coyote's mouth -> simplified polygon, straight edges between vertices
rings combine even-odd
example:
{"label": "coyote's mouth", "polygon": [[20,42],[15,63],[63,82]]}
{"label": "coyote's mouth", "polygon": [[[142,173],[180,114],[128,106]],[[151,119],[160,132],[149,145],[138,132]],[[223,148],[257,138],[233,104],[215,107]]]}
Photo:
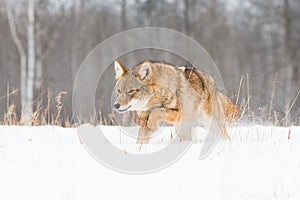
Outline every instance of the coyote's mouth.
{"label": "coyote's mouth", "polygon": [[118,109],[117,111],[121,113],[126,112],[132,105],[128,106],[127,108],[123,109]]}

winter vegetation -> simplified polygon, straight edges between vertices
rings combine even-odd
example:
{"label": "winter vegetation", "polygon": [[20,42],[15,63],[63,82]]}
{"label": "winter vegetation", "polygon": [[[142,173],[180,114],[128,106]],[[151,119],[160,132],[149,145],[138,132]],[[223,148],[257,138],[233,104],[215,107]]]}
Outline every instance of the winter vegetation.
{"label": "winter vegetation", "polygon": [[[299,99],[300,71],[300,28],[299,19],[300,2],[296,0],[253,0],[239,1],[205,0],[201,1],[189,0],[167,0],[157,1],[153,0],[117,1],[106,0],[102,1],[89,0],[61,1],[29,0],[5,0],[0,2],[0,102],[1,124],[38,125],[54,124],[68,126],[74,122],[73,118],[71,98],[73,84],[77,70],[85,57],[96,45],[110,36],[121,31],[137,27],[152,26],[169,28],[185,33],[200,43],[208,52],[216,63],[222,75],[226,88],[227,95],[243,109],[244,113],[242,122],[279,125],[300,124],[300,103]],[[97,111],[93,120],[99,123],[113,124],[110,105],[110,96],[101,92],[97,92],[96,97]],[[112,91],[113,85],[113,73],[111,70],[99,90]],[[137,64],[142,60],[138,53],[135,58]],[[173,64],[177,64],[174,58]]]}
{"label": "winter vegetation", "polygon": [[[0,199],[11,200],[58,199],[214,199],[245,200],[254,199],[271,200],[300,199],[300,67],[300,0],[118,0],[0,0]],[[85,145],[76,128],[85,123],[90,123],[94,129],[103,131],[106,140],[98,146],[112,145],[126,155],[131,154],[146,156],[162,149],[174,141],[174,128],[165,124],[147,145],[137,145],[134,137],[122,134],[121,130],[129,130],[138,133],[138,119],[134,112],[121,116],[115,115],[111,107],[111,95],[115,84],[113,64],[99,67],[106,70],[99,82],[95,97],[95,111],[87,119],[76,116],[72,110],[72,91],[78,69],[85,58],[96,45],[113,35],[123,31],[140,27],[160,27],[172,29],[188,35],[204,47],[217,65],[224,82],[227,96],[241,108],[241,120],[227,128],[231,141],[220,141],[206,159],[198,160],[207,132],[203,127],[196,127],[195,140],[184,156],[169,167],[155,173],[138,176],[119,173],[100,164],[84,149]],[[165,61],[175,65],[192,65],[178,56],[159,50],[143,49],[120,56],[121,62],[137,64],[146,59]],[[109,156],[111,152],[103,152]]]}

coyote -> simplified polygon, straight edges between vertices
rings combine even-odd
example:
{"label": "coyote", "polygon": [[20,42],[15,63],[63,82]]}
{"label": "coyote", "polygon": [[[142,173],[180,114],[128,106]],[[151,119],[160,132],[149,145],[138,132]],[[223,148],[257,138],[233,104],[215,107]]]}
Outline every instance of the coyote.
{"label": "coyote", "polygon": [[116,84],[115,88],[117,96],[113,106],[117,112],[137,111],[140,122],[140,128],[137,141],[138,144],[145,144],[149,143],[149,137],[153,132],[157,130],[159,123],[163,121],[173,124],[179,140],[191,140],[192,129],[194,125],[200,123],[207,127],[211,126],[211,132],[226,140],[231,140],[225,128],[225,120],[231,123],[240,117],[240,111],[237,105],[233,104],[225,95],[217,91],[215,85],[213,78],[209,75],[193,67],[175,66],[162,62],[145,61],[135,67],[131,70],[128,69],[118,61],[115,61]]}

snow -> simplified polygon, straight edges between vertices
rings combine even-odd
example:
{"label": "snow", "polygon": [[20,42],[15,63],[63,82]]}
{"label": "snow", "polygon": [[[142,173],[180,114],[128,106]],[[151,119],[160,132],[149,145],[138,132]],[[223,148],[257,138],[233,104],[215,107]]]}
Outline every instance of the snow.
{"label": "snow", "polygon": [[[250,200],[255,199],[267,200],[280,199],[300,199],[300,127],[266,127],[257,125],[248,127],[233,127],[228,130],[232,140],[230,147],[224,142],[219,143],[210,156],[203,160],[198,160],[201,142],[194,144],[181,159],[166,169],[151,174],[139,175],[132,175],[120,173],[110,169],[100,164],[88,153],[80,142],[75,129],[68,129],[57,127],[34,127],[0,126],[0,199],[7,200],[47,200],[115,199],[206,199]],[[127,151],[136,151],[137,147],[131,140],[120,134],[120,130],[115,127],[99,127],[105,132],[108,139],[117,147]],[[146,151],[140,153],[148,153],[167,144],[169,139],[157,137],[152,141],[152,145],[145,146]],[[170,132],[170,128],[164,128],[163,132]],[[204,130],[200,129],[200,141]]]}

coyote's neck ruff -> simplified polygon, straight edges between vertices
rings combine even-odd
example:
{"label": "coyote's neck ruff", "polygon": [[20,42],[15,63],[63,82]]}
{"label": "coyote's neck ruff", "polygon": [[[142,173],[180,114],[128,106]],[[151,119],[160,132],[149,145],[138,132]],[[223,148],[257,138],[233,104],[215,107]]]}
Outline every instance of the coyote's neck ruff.
{"label": "coyote's neck ruff", "polygon": [[145,144],[149,142],[149,136],[157,129],[160,122],[163,121],[174,124],[179,140],[191,140],[192,128],[197,123],[202,123],[205,127],[212,126],[211,133],[219,135],[220,133],[221,138],[230,140],[225,128],[225,120],[232,122],[240,117],[240,109],[234,104],[223,94],[217,91],[215,85],[214,81],[211,76],[201,71],[194,68],[178,67],[168,64],[160,62],[154,62],[146,61],[136,66],[133,70],[129,70],[119,62],[115,60],[116,84],[117,99],[114,104],[114,108],[119,112],[134,111],[138,113],[141,127],[139,133],[138,143]]}

